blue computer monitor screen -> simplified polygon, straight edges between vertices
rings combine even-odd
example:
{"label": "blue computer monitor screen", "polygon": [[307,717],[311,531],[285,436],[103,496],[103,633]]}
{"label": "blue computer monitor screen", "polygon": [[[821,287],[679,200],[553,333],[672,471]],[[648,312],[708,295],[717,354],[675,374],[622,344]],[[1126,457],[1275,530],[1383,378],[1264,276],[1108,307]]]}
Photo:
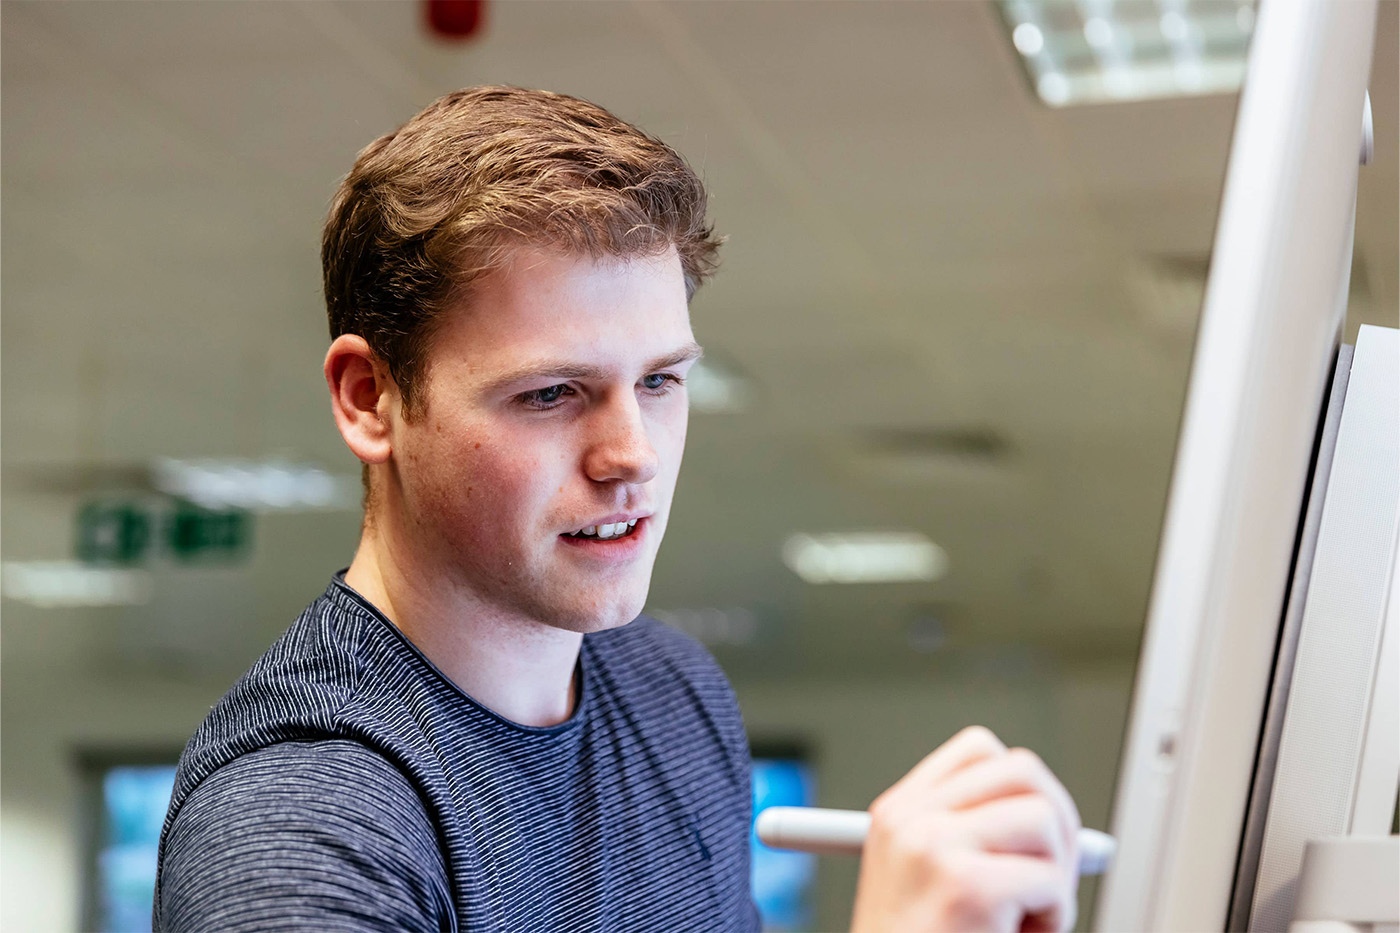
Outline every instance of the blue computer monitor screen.
{"label": "blue computer monitor screen", "polygon": [[[751,831],[751,867],[752,889],[766,931],[796,931],[810,928],[812,921],[811,891],[816,865],[814,855],[769,848],[761,843]],[[814,784],[811,766],[804,758],[796,755],[766,756],[756,751],[753,763],[753,808],[755,816],[770,806],[811,806],[815,801]]]}

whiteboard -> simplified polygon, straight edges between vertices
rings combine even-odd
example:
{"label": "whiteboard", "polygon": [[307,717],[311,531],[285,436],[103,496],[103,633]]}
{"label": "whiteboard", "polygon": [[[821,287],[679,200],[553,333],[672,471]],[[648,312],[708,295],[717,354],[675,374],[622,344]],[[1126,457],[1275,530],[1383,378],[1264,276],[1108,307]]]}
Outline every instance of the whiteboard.
{"label": "whiteboard", "polygon": [[1156,569],[1112,821],[1120,852],[1101,889],[1094,928],[1105,931],[1224,930],[1260,730],[1319,417],[1345,313],[1363,105],[1375,23],[1375,1],[1267,0],[1262,4],[1238,113]]}

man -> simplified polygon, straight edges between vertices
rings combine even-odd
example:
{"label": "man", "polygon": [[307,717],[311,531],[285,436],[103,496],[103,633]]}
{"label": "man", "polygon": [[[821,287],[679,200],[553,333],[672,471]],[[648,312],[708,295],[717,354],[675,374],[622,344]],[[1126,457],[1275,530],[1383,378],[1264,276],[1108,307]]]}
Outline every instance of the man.
{"label": "man", "polygon": [[[334,199],[322,246],[332,343],[324,363],[335,418],[346,444],[365,465],[367,514],[355,560],[214,709],[184,752],[163,836],[154,912],[156,929],[753,930],[759,922],[748,888],[749,760],[740,714],[723,674],[698,644],[640,614],[671,503],[687,430],[686,374],[700,354],[688,320],[688,300],[716,263],[702,184],[675,151],[591,104],[561,95],[489,86],[450,94],[363,151]],[[1073,921],[1076,814],[1068,795],[1032,754],[1007,750],[986,730],[968,730],[949,742],[875,802],[853,922],[857,930],[1062,929]]]}

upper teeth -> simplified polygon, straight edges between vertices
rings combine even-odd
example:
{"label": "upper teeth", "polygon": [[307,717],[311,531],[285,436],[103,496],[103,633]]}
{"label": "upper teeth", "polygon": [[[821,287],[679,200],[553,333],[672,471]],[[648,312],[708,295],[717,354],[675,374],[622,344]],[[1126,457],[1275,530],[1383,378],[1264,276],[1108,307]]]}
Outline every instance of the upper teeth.
{"label": "upper teeth", "polygon": [[627,521],[586,527],[575,533],[582,536],[596,537],[603,539],[618,537],[626,533],[631,527],[635,526],[637,519]]}

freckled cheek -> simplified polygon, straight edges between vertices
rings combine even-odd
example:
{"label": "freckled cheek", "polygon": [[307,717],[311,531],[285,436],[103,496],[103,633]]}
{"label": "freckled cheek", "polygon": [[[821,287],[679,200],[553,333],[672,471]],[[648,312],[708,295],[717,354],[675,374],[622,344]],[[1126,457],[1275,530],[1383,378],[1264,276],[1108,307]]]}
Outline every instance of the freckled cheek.
{"label": "freckled cheek", "polygon": [[556,497],[557,477],[542,476],[537,464],[533,460],[486,455],[470,458],[464,466],[461,480],[463,492],[456,507],[460,520],[483,532],[498,534],[509,529],[530,530],[548,518],[548,503]]}

